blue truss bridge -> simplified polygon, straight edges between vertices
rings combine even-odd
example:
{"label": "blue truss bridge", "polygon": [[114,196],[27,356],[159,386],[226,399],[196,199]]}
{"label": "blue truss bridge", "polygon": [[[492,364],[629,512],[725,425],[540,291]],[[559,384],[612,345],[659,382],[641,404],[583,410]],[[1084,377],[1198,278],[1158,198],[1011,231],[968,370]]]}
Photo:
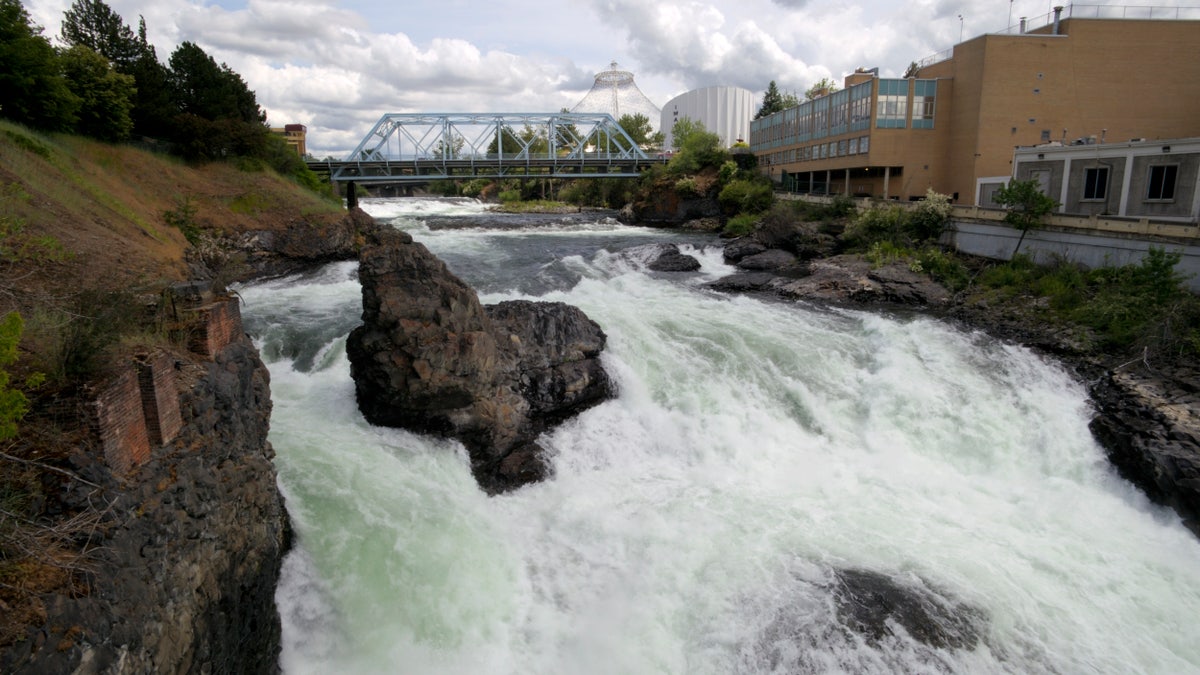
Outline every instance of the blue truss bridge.
{"label": "blue truss bridge", "polygon": [[667,162],[665,155],[648,156],[608,113],[562,113],[438,113],[384,114],[349,157],[341,161],[308,161],[309,169],[328,175],[333,182],[373,184],[424,183],[436,180],[484,178],[636,178],[649,166]]}

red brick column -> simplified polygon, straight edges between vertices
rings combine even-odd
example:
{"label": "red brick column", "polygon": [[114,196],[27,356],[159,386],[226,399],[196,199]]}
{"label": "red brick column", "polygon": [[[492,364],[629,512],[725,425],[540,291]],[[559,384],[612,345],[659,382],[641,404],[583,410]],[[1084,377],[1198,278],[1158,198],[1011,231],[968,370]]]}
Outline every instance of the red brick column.
{"label": "red brick column", "polygon": [[108,385],[99,395],[93,405],[95,420],[102,449],[107,463],[114,473],[125,474],[150,458],[150,445],[142,402],[142,395],[137,376],[133,369],[129,369]]}
{"label": "red brick column", "polygon": [[169,353],[161,351],[141,358],[135,362],[149,441],[156,446],[161,446],[171,442],[179,433],[182,427],[182,420],[179,404],[179,396],[175,376],[175,360]]}

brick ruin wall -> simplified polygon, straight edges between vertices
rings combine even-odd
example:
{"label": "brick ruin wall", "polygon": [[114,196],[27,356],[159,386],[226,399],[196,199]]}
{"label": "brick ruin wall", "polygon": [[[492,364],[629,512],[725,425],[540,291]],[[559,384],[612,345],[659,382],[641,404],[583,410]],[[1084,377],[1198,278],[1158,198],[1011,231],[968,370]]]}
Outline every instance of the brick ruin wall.
{"label": "brick ruin wall", "polygon": [[[106,462],[115,474],[126,475],[139,465],[149,460],[152,449],[168,444],[181,432],[183,423],[180,411],[175,357],[168,352],[160,351],[139,358],[123,373],[110,382],[99,394],[93,404],[93,420]],[[189,340],[189,349],[209,360],[230,344],[244,336],[237,298],[227,298],[193,310],[198,320]]]}

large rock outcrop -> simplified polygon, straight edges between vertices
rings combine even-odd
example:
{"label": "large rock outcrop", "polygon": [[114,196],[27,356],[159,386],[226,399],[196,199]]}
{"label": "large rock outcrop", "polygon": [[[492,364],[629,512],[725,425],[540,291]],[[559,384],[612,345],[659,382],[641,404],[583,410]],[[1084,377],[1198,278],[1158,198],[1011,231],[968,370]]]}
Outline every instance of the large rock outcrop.
{"label": "large rock outcrop", "polygon": [[363,296],[363,325],[351,332],[347,346],[359,407],[372,424],[400,427],[459,439],[469,451],[472,471],[483,489],[495,494],[544,477],[546,468],[534,439],[549,426],[612,396],[612,386],[598,359],[607,337],[581,310],[561,303],[509,302],[484,308],[473,290],[448,270],[444,263],[404,232],[386,230],[377,232],[361,252],[359,273]]}
{"label": "large rock outcrop", "polygon": [[205,361],[183,356],[176,363],[181,380],[188,385],[180,396],[181,432],[170,444],[155,450],[149,460],[126,475],[114,473],[99,453],[82,446],[71,459],[72,472],[81,479],[69,481],[60,508],[93,515],[94,525],[78,533],[85,541],[78,565],[87,571],[86,594],[45,596],[45,621],[29,628],[24,638],[0,652],[0,671],[7,673],[269,673],[278,671],[281,626],[273,595],[288,542],[288,524],[267,439],[270,409],[269,374],[249,340],[242,336]]}

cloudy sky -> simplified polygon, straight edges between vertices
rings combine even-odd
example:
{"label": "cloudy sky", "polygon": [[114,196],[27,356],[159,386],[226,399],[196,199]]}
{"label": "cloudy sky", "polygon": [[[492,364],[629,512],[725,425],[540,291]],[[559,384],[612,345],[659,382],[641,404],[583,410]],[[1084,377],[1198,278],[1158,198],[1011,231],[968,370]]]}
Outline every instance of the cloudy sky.
{"label": "cloudy sky", "polygon": [[[825,76],[837,81],[857,67],[878,67],[882,76],[899,76],[909,64],[979,34],[1000,31],[1021,17],[1045,17],[1054,3],[1043,0],[581,0],[445,0],[373,2],[362,0],[110,0],[106,3],[136,30],[139,15],[145,18],[149,39],[164,62],[182,41],[192,41],[240,74],[255,92],[272,125],[298,122],[308,126],[309,151],[318,157],[347,155],[383,114],[411,112],[547,112],[573,107],[591,88],[595,75],[614,61],[634,74],[637,86],[659,107],[675,96],[695,88],[717,85],[743,86],[759,97],[773,79],[782,91],[799,93]],[[69,0],[25,0],[23,4],[48,37],[57,38]],[[1119,4],[1169,4],[1180,0],[1125,0]]]}

